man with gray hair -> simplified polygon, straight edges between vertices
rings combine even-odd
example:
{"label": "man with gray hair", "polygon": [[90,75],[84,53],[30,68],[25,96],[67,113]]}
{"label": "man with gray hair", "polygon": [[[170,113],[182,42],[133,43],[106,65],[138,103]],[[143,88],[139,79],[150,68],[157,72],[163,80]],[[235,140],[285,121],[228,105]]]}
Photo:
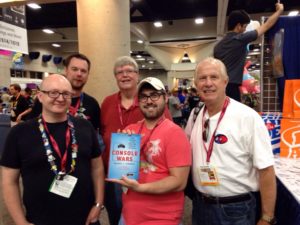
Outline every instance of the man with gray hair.
{"label": "man with gray hair", "polygon": [[[139,77],[139,70],[138,65],[134,59],[128,56],[121,56],[116,61],[113,70],[119,91],[105,98],[101,106],[101,132],[105,146],[105,150],[103,156],[104,165],[107,172],[109,158],[111,135],[111,133],[116,132],[123,129],[130,124],[131,124],[143,119],[143,116],[138,106],[137,89]],[[117,225],[119,221],[122,207],[122,203],[121,198],[122,192],[120,184],[108,183],[106,184],[105,199],[105,205],[109,215],[110,225]],[[164,112],[167,118],[171,118],[171,117],[167,108]]]}
{"label": "man with gray hair", "polygon": [[276,182],[273,165],[274,163],[272,152],[271,144],[267,129],[258,113],[249,107],[230,98],[225,93],[228,82],[228,77],[225,66],[220,60],[212,58],[206,58],[197,65],[194,78],[196,87],[201,98],[205,104],[194,121],[192,112],[186,128],[186,132],[190,138],[193,152],[193,159],[192,168],[193,182],[196,189],[196,195],[193,201],[193,225],[222,225],[229,224],[233,225],[242,224],[255,225],[255,220],[256,204],[253,192],[260,191],[262,212],[260,219],[257,224],[262,225],[275,224],[274,213],[276,194]]}

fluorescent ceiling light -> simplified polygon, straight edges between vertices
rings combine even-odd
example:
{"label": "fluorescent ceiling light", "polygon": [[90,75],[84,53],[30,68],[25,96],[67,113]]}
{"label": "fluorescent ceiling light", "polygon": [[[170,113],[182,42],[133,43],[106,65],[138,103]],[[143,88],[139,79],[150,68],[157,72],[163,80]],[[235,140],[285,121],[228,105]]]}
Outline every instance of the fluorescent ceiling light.
{"label": "fluorescent ceiling light", "polygon": [[35,3],[31,3],[27,4],[27,6],[33,9],[40,9],[41,7],[41,6]]}
{"label": "fluorescent ceiling light", "polygon": [[143,64],[142,67],[143,68],[147,67]]}
{"label": "fluorescent ceiling light", "polygon": [[56,43],[53,43],[52,46],[57,48],[60,47],[61,47],[61,45]]}
{"label": "fluorescent ceiling light", "polygon": [[290,11],[288,15],[289,16],[295,16],[299,14],[299,11],[297,10],[292,10],[294,11]]}
{"label": "fluorescent ceiling light", "polygon": [[154,61],[150,60],[152,61],[149,61],[150,64],[154,64]]}
{"label": "fluorescent ceiling light", "polygon": [[157,21],[155,23],[154,21],[154,26],[157,27],[162,27],[163,26],[162,23],[163,22]]}
{"label": "fluorescent ceiling light", "polygon": [[43,33],[44,32],[48,34],[53,34],[55,32],[53,30],[49,29],[43,29]]}
{"label": "fluorescent ceiling light", "polygon": [[135,60],[140,61],[145,61],[145,58],[138,58]]}
{"label": "fluorescent ceiling light", "polygon": [[137,43],[142,44],[144,42],[141,40],[137,40]]}
{"label": "fluorescent ceiling light", "polygon": [[203,24],[204,21],[203,18],[196,18],[195,21],[196,24]]}
{"label": "fluorescent ceiling light", "polygon": [[139,55],[136,55],[137,58],[141,58],[143,56]]}

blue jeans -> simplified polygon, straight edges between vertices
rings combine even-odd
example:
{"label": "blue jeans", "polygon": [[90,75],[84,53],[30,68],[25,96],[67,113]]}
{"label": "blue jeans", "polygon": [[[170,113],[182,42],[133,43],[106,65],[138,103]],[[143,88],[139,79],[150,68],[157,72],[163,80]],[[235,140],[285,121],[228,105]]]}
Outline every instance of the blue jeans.
{"label": "blue jeans", "polygon": [[255,225],[255,217],[256,201],[254,195],[250,192],[251,198],[250,200],[234,203],[221,204],[217,204],[205,203],[199,194],[196,194],[193,200],[192,223],[194,225]]}
{"label": "blue jeans", "polygon": [[120,184],[118,184],[111,182],[106,182],[105,185],[105,206],[108,213],[108,214],[110,225],[118,225],[120,218],[122,207],[122,189]]}

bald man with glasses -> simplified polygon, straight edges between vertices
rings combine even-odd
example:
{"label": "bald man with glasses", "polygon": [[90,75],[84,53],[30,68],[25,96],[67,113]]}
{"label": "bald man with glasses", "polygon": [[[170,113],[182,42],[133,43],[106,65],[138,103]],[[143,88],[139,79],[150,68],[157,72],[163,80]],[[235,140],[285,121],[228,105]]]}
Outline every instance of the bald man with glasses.
{"label": "bald man with glasses", "polygon": [[[40,91],[37,96],[42,105],[42,114],[38,118],[21,123],[12,128],[6,140],[3,154],[0,163],[2,167],[2,183],[3,197],[9,212],[16,225],[81,225],[100,224],[98,220],[103,207],[104,189],[104,171],[100,148],[94,128],[86,119],[70,116],[67,112],[70,106],[73,92],[70,82],[63,75],[53,74],[43,80]],[[25,209],[23,211],[19,182],[22,176],[23,190],[23,202]]]}

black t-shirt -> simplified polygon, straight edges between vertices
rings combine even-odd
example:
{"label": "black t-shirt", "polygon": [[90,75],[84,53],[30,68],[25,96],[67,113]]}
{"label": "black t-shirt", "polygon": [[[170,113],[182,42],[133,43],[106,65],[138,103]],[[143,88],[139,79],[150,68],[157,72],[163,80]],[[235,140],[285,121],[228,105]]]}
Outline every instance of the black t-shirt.
{"label": "black t-shirt", "polygon": [[25,97],[21,95],[20,95],[17,100],[14,96],[12,99],[13,105],[12,111],[13,110],[15,114],[14,118],[12,115],[11,120],[11,121],[15,122],[19,114],[20,114],[29,108],[29,104]]}
{"label": "black t-shirt", "polygon": [[[26,216],[28,220],[36,225],[83,225],[94,202],[94,198],[93,185],[91,175],[91,159],[100,156],[100,150],[98,141],[93,128],[85,119],[71,117],[75,127],[75,133],[78,145],[78,157],[76,160],[76,165],[75,170],[71,175],[78,178],[77,183],[69,199],[59,196],[48,191],[53,181],[55,176],[54,172],[50,170],[50,165],[47,160],[46,151],[43,144],[37,120],[30,120],[13,127],[8,135],[0,163],[1,165],[6,167],[20,169],[24,189],[23,194],[23,199],[26,210]],[[49,131],[53,135],[61,149],[65,149],[65,135],[67,123],[62,123],[48,124]],[[67,170],[68,172],[71,164],[71,150],[69,146],[67,161]],[[55,152],[54,154],[56,164],[60,169],[60,158]]]}
{"label": "black t-shirt", "polygon": [[192,96],[192,95],[188,98],[188,102],[190,110],[192,110],[200,101],[200,97],[198,96]]}
{"label": "black t-shirt", "polygon": [[[83,108],[81,109],[83,114],[84,114],[85,118],[86,119],[91,122],[95,129],[100,129],[100,108],[98,103],[95,98],[85,93],[83,93],[83,101],[82,106]],[[76,98],[72,98],[72,106],[76,106],[77,103],[80,97],[74,97]]]}
{"label": "black t-shirt", "polygon": [[[95,130],[100,130],[100,113],[101,113],[99,105],[95,98],[85,93],[83,93],[83,106],[82,113],[84,114],[86,119],[91,122]],[[42,104],[36,99],[32,109],[32,111],[28,117],[31,118],[35,118],[41,114],[42,110]],[[72,98],[72,103],[70,104],[74,107],[75,107],[80,97],[74,97],[76,98]]]}

